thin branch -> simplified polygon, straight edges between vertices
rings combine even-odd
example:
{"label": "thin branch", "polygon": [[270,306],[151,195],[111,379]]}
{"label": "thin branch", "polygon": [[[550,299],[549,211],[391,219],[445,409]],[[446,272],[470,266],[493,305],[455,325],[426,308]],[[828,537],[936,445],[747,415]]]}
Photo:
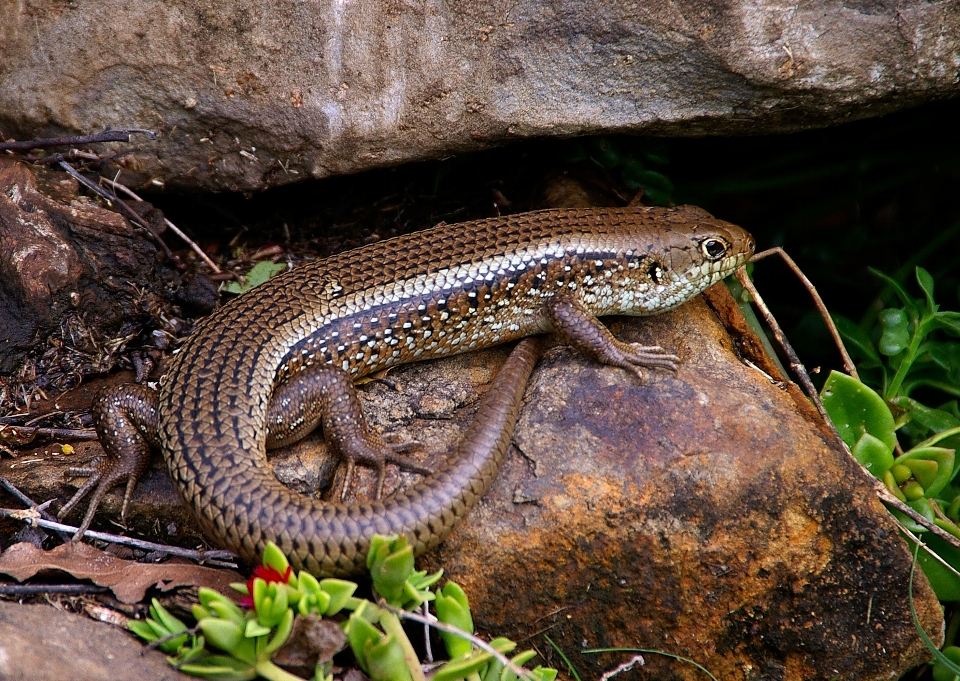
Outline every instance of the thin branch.
{"label": "thin branch", "polygon": [[901,530],[908,536],[921,548],[930,556],[938,562],[948,571],[960,578],[960,572],[928,546],[915,534],[898,521]]}
{"label": "thin branch", "polygon": [[960,539],[951,534],[923,516],[892,494],[881,481],[877,480],[875,484],[876,493],[881,502],[896,509],[898,511],[905,514],[918,524],[955,548],[960,549]]}
{"label": "thin branch", "polygon": [[[427,662],[432,664],[434,661],[429,631],[429,623],[423,623],[424,644]],[[422,605],[423,616],[429,619],[429,602],[425,601]]]}
{"label": "thin branch", "polygon": [[[222,274],[221,270],[197,244],[168,219],[164,218],[166,226],[185,242],[208,266],[216,274]],[[143,199],[124,185],[104,176],[100,176],[101,181],[107,182],[115,191],[123,192],[136,201],[143,201]]]}
{"label": "thin branch", "polygon": [[58,165],[85,186],[109,201],[117,204],[130,220],[147,231],[155,241],[162,249],[170,260],[175,263],[178,267],[182,267],[182,263],[155,231],[152,226],[124,202],[115,195],[88,179],[77,171],[68,163],[61,161]]}
{"label": "thin branch", "polygon": [[[28,508],[36,511],[44,521],[55,522],[55,518],[46,511],[47,503],[39,505],[4,477],[0,477],[0,484],[5,490]],[[56,532],[62,541],[70,541],[73,536],[65,532],[60,531]]]}
{"label": "thin branch", "polygon": [[73,149],[68,152],[62,153],[49,154],[42,156],[34,155],[30,155],[22,157],[24,161],[35,164],[44,165],[53,165],[65,160],[74,159],[79,159],[101,163],[107,160],[114,158],[117,154],[111,153],[101,156],[91,152],[85,152],[78,149]]}
{"label": "thin branch", "polygon": [[144,645],[140,652],[141,657],[151,650],[157,649],[165,643],[185,635],[196,635],[201,630],[199,623],[193,627],[181,631],[173,632],[163,637],[154,640]]}
{"label": "thin branch", "polygon": [[747,290],[788,360],[789,365],[805,391],[825,421],[829,422],[829,418],[817,392],[806,371],[782,330],[747,274],[745,268],[741,268],[736,271],[736,277],[743,287]]}
{"label": "thin branch", "polygon": [[37,436],[58,439],[85,440],[93,440],[97,439],[96,431],[92,429],[73,429],[15,425],[3,423],[0,430],[4,429],[10,430],[15,436],[22,432],[22,439],[18,440],[17,444],[26,444],[32,442]]}
{"label": "thin branch", "polygon": [[[236,556],[228,551],[221,550],[199,551],[186,549],[113,534],[88,530],[83,536],[107,542],[121,544],[148,551],[163,553],[174,556],[187,558],[202,563],[222,567],[238,568],[236,564],[228,561],[236,560]],[[49,521],[33,516],[32,511],[26,511],[0,508],[0,517],[8,517],[21,520],[30,524],[44,528],[68,532],[74,535],[79,528],[62,523]]]}
{"label": "thin branch", "polygon": [[792,258],[781,247],[775,247],[756,254],[751,258],[751,262],[756,262],[771,255],[779,255],[799,279],[810,294],[820,314],[830,333],[841,356],[846,373],[859,380],[860,380],[855,366],[847,351],[838,331],[827,308],[812,282],[806,276]]}
{"label": "thin branch", "polygon": [[94,429],[81,429],[51,428],[39,427],[37,430],[37,435],[58,439],[85,440],[95,440],[99,437]]}
{"label": "thin branch", "polygon": [[156,140],[156,132],[142,129],[108,129],[94,135],[51,138],[42,138],[24,141],[0,142],[0,151],[20,151],[57,146],[80,145],[96,143],[121,141],[130,143],[130,134],[144,134],[152,140]]}
{"label": "thin branch", "polygon": [[530,671],[515,664],[508,658],[498,651],[485,641],[456,627],[413,612],[395,608],[381,599],[377,605],[401,618],[427,625],[444,632],[466,639],[478,648],[490,654],[503,664],[519,677],[531,681],[537,681]]}
{"label": "thin branch", "polygon": [[56,585],[50,584],[0,584],[0,594],[5,595],[30,595],[48,593],[75,594],[102,593],[110,590],[106,587],[88,584],[60,584]]}

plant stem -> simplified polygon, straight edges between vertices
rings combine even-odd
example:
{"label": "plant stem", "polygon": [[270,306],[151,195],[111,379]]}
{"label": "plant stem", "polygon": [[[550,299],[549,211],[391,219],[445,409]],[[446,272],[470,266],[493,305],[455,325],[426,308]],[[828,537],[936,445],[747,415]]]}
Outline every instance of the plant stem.
{"label": "plant stem", "polygon": [[917,351],[923,338],[926,336],[926,325],[927,319],[921,318],[916,325],[910,343],[907,348],[894,377],[884,392],[884,399],[889,400],[898,395],[901,386],[916,356]]}
{"label": "plant stem", "polygon": [[420,661],[400,622],[399,618],[393,613],[386,610],[382,610],[379,623],[387,634],[393,634],[403,649],[406,662],[414,681],[425,681],[425,678]]}

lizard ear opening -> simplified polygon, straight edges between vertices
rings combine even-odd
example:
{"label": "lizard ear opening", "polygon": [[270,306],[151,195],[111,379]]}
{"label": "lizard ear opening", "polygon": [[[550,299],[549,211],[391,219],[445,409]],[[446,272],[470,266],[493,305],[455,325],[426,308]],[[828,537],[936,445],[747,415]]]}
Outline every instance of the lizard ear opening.
{"label": "lizard ear opening", "polygon": [[724,257],[730,246],[728,242],[718,237],[712,237],[702,241],[700,245],[701,251],[708,260],[715,261]]}
{"label": "lizard ear opening", "polygon": [[648,269],[648,275],[653,283],[657,285],[663,284],[665,279],[665,273],[659,262],[654,260]]}

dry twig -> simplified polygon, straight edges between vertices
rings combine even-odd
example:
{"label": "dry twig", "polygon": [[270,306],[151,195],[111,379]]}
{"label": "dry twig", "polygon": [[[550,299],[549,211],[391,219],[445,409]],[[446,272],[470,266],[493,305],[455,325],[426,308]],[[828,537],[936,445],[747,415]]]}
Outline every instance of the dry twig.
{"label": "dry twig", "polygon": [[76,595],[94,593],[103,593],[109,591],[109,588],[90,584],[0,584],[0,594],[5,595],[13,595],[17,596],[53,593]]}
{"label": "dry twig", "polygon": [[461,637],[469,641],[478,648],[492,655],[519,677],[531,681],[535,679],[529,670],[519,667],[485,641],[454,626],[439,621],[434,618],[421,615],[417,613],[399,609],[393,607],[381,599],[376,605],[401,618],[427,625],[441,631]]}
{"label": "dry twig", "polygon": [[[166,226],[185,242],[208,266],[217,275],[222,274],[221,270],[197,244],[168,219],[164,218]],[[109,184],[113,189],[124,193],[136,201],[143,201],[143,199],[124,185],[104,176],[100,176],[101,181]]]}
{"label": "dry twig", "polygon": [[764,319],[787,358],[789,365],[805,391],[823,418],[829,422],[829,418],[816,390],[804,367],[775,319],[747,274],[745,268],[740,268],[736,273],[736,277],[743,287],[747,290]]}
{"label": "dry twig", "polygon": [[[203,564],[236,569],[237,565],[229,561],[236,560],[236,556],[228,551],[221,550],[199,551],[168,545],[161,544],[113,534],[88,530],[84,536],[90,538],[112,543],[121,544],[148,551],[161,553],[191,559]],[[48,521],[38,517],[30,517],[23,511],[0,508],[0,517],[7,517],[21,520],[46,529],[68,532],[72,535],[76,533],[78,528],[73,526],[57,522]]]}
{"label": "dry twig", "polygon": [[787,265],[801,281],[810,294],[840,353],[845,371],[851,376],[860,380],[855,366],[847,351],[834,322],[828,310],[816,288],[790,256],[780,247],[775,247],[756,254],[751,258],[751,262],[756,262],[771,255],[779,255]]}
{"label": "dry twig", "polygon": [[109,201],[117,204],[130,220],[147,231],[168,257],[179,269],[184,267],[178,258],[158,235],[151,225],[114,194],[101,187],[84,176],[65,161],[61,161],[58,165],[85,186]]}
{"label": "dry twig", "polygon": [[156,139],[156,132],[143,129],[107,129],[99,133],[93,135],[52,138],[41,138],[23,141],[0,142],[0,151],[26,151],[38,148],[44,148],[56,146],[81,145],[87,144],[120,141],[129,143],[131,134],[144,134],[152,140]]}

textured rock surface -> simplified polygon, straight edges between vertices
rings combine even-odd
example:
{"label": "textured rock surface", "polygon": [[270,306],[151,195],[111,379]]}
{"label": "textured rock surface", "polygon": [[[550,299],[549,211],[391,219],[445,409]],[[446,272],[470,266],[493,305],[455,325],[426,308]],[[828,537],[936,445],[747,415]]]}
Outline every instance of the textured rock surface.
{"label": "textured rock surface", "polygon": [[[616,369],[597,366],[568,349],[554,350],[537,371],[515,439],[519,455],[511,457],[478,509],[428,561],[464,586],[472,601],[480,630],[521,640],[544,630],[570,656],[583,678],[595,678],[629,656],[579,654],[586,648],[617,646],[656,649],[692,658],[726,681],[757,679],[892,679],[929,657],[912,624],[906,592],[911,560],[889,515],[874,497],[871,478],[824,434],[810,405],[738,359],[714,313],[701,299],[677,311],[642,322],[613,322],[612,329],[623,339],[674,348],[685,362],[677,375],[653,371],[642,385]],[[646,666],[634,670],[632,679],[700,679],[701,671],[662,657],[648,654]],[[925,581],[916,583],[917,607],[926,630],[937,637],[943,626],[938,603]]]}
{"label": "textured rock surface", "polygon": [[153,128],[163,135],[120,161],[127,183],[151,179],[188,186],[251,190],[313,176],[323,177],[483,147],[526,136],[587,134],[607,131],[676,134],[777,132],[870,116],[956,93],[960,63],[960,17],[955,0],[818,1],[797,6],[768,1],[726,3],[710,0],[653,3],[524,1],[379,4],[317,0],[296,3],[248,1],[161,3],[130,2],[68,3],[40,0],[0,4],[0,133],[20,138],[64,132],[93,132],[107,125]]}
{"label": "textured rock surface", "polygon": [[69,679],[79,681],[115,681],[119,679],[151,679],[155,681],[171,681],[193,678],[172,669],[161,652],[153,651],[143,654],[143,648],[133,636],[109,625],[44,605],[25,605],[0,601],[0,679],[23,681],[50,681],[54,679]]}

